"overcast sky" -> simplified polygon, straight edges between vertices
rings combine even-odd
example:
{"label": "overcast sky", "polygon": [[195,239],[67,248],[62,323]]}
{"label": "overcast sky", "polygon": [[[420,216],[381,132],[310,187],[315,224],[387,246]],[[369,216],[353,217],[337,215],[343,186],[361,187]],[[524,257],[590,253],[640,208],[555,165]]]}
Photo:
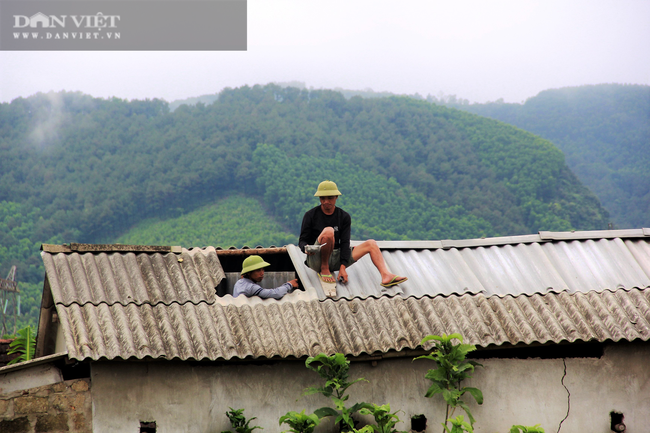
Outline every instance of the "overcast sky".
{"label": "overcast sky", "polygon": [[650,84],[650,0],[502,0],[444,0],[387,1],[379,0],[248,0],[248,51],[234,52],[0,52],[0,103],[48,91],[80,91],[96,97],[116,97],[129,99],[162,98],[169,101],[219,92],[222,88],[299,80],[312,88],[340,88],[426,95],[454,94],[471,102],[487,102],[502,98],[507,102],[521,102],[545,89],[603,83]]}

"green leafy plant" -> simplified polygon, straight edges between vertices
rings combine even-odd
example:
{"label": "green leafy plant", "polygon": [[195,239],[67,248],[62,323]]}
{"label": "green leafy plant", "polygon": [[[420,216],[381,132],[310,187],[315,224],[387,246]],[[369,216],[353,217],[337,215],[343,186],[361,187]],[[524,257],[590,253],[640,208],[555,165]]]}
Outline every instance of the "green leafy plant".
{"label": "green leafy plant", "polygon": [[34,359],[35,349],[35,337],[34,332],[30,325],[17,331],[18,335],[10,344],[8,354],[21,353],[18,357],[9,362],[8,365],[30,360]]}
{"label": "green leafy plant", "polygon": [[[230,411],[226,412],[226,415],[229,419],[232,427],[236,433],[250,433],[257,429],[263,429],[262,427],[256,426],[250,427],[249,424],[252,420],[256,419],[256,416],[246,421],[246,417],[243,415],[244,409],[234,409],[230,406]],[[230,433],[229,431],[225,431],[221,433]]]}
{"label": "green leafy plant", "polygon": [[464,421],[464,416],[460,415],[453,419],[448,419],[452,426],[450,430],[444,423],[443,425],[447,433],[472,433],[474,432],[472,424]]}
{"label": "green leafy plant", "polygon": [[363,415],[372,415],[374,418],[377,425],[370,425],[375,433],[400,433],[395,428],[396,424],[401,421],[397,415],[398,411],[391,413],[389,404],[381,405],[370,404],[371,407],[365,407],[359,410],[359,413]]}
{"label": "green leafy plant", "polygon": [[286,424],[291,428],[281,433],[291,432],[292,433],[312,433],[316,427],[320,422],[320,418],[315,414],[307,415],[303,409],[302,412],[298,413],[294,411],[289,412],[279,419],[279,425]]}
{"label": "green leafy plant", "polygon": [[307,368],[316,372],[326,381],[324,387],[310,387],[304,390],[303,395],[310,395],[319,393],[332,400],[336,408],[326,407],[318,409],[314,412],[320,419],[326,416],[336,416],[335,422],[339,424],[342,431],[355,431],[354,421],[351,416],[356,412],[365,407],[372,408],[372,405],[361,402],[348,407],[345,405],[350,396],[346,394],[347,389],[352,385],[361,381],[366,381],[362,378],[350,381],[348,376],[350,363],[343,354],[339,353],[329,356],[321,353],[315,357],[310,357],[306,360],[305,364]]}
{"label": "green leafy plant", "polygon": [[[441,393],[447,404],[446,409],[444,428],[443,432],[449,432],[447,424],[457,407],[461,407],[468,415],[470,428],[476,422],[467,405],[461,398],[467,393],[471,394],[479,405],[483,403],[483,395],[479,389],[471,387],[461,387],[461,382],[471,377],[475,367],[482,365],[474,361],[465,361],[467,353],[476,350],[476,346],[462,343],[463,337],[459,334],[455,333],[450,335],[443,334],[443,336],[429,335],[420,342],[421,346],[432,340],[436,343],[433,351],[429,354],[414,359],[428,359],[436,362],[437,368],[428,370],[425,377],[433,382],[425,395],[428,398]],[[452,339],[460,340],[460,344],[453,344]],[[457,428],[461,428],[465,422],[461,420]]]}
{"label": "green leafy plant", "polygon": [[543,428],[539,426],[541,424],[537,424],[534,426],[513,425],[510,430],[510,433],[545,433]]}

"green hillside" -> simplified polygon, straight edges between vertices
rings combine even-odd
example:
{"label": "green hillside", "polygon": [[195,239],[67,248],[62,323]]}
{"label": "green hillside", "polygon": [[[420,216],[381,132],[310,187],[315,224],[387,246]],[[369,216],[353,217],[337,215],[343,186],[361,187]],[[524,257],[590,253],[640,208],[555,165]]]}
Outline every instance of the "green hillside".
{"label": "green hillside", "polygon": [[297,235],[289,233],[269,216],[260,201],[255,198],[235,195],[217,201],[216,203],[204,206],[186,214],[165,219],[159,218],[151,218],[143,220],[117,239],[111,239],[106,241],[134,245],[178,245],[189,247],[219,246],[223,248],[249,246],[283,246],[291,243],[296,244],[298,239]]}
{"label": "green hillside", "polygon": [[583,183],[598,196],[618,228],[650,227],[650,173],[647,168],[650,162],[650,86],[606,84],[547,90],[521,104],[510,104],[500,103],[452,105],[457,108],[505,122],[534,133],[551,141],[563,151],[569,166]]}
{"label": "green hillside", "polygon": [[213,104],[181,105],[171,113],[166,102],[158,100],[134,101],[100,99],[78,93],[40,94],[0,105],[0,218],[1,224],[0,273],[6,273],[12,264],[18,265],[18,278],[31,292],[23,311],[36,311],[44,272],[37,249],[41,243],[104,242],[230,246],[283,244],[296,239],[303,211],[317,204],[312,192],[323,178],[334,179],[345,192],[340,204],[353,216],[353,236],[358,239],[444,239],[533,233],[539,230],[604,229],[609,218],[595,196],[580,183],[565,164],[563,154],[550,142],[504,123],[406,97],[345,99],[339,92],[311,91],[267,85],[223,90]]}

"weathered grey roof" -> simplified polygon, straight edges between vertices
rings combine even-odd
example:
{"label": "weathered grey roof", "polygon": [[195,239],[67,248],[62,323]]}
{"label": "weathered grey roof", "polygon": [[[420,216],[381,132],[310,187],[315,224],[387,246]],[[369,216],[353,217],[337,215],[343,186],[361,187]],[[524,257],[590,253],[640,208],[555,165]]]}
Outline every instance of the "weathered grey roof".
{"label": "weathered grey roof", "polygon": [[288,302],[261,301],[220,304],[198,303],[145,305],[99,304],[74,305],[58,309],[65,334],[69,357],[73,359],[158,358],[188,360],[302,356],[340,352],[350,355],[384,353],[392,350],[415,349],[425,335],[459,332],[465,337],[465,342],[483,347],[502,344],[621,340],[650,339],[650,289],[540,295],[497,298],[480,295],[414,298],[390,297],[348,300],[315,300]]}
{"label": "weathered grey roof", "polygon": [[173,302],[179,303],[192,302],[214,302],[216,297],[215,288],[225,275],[214,248],[210,247],[205,249],[184,250],[179,254],[116,252],[53,254],[46,251],[41,253],[54,299],[57,304],[68,306],[74,303],[81,304],[120,304],[125,305],[133,303],[137,305],[162,303],[168,305]]}
{"label": "weathered grey roof", "polygon": [[215,287],[225,275],[214,248],[182,250],[181,254],[153,252],[42,253],[49,284],[70,359],[154,358],[211,360],[254,357],[300,357],[325,352],[340,352],[350,355],[382,353],[416,348],[424,335],[460,332],[468,342],[483,347],[503,344],[650,339],[650,237],[642,230],[589,233],[574,233],[575,238],[556,240],[539,235],[466,241],[441,241],[437,247],[428,242],[380,243],[390,267],[409,277],[408,282],[382,296],[376,271],[363,260],[351,267],[349,285],[339,285],[339,299],[325,299],[312,271],[305,268],[298,249],[289,245],[288,251],[306,290],[293,292],[280,301],[215,295]]}

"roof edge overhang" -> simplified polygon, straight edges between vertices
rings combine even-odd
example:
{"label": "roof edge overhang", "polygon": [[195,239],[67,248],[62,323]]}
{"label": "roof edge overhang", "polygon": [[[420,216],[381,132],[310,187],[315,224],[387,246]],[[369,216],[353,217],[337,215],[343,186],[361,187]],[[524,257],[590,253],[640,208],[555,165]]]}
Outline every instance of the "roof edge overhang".
{"label": "roof edge overhang", "polygon": [[[499,345],[491,344],[485,347],[476,345],[476,350],[468,357],[477,359],[499,357],[509,358],[514,356],[502,356],[503,352],[553,349],[575,347],[579,348],[584,345],[597,345],[601,346],[619,344],[648,343],[649,341],[638,338],[633,340],[621,339],[617,341],[607,339],[602,341],[595,339],[587,341],[580,339],[573,341],[563,340],[558,342],[550,341],[543,342],[535,341],[530,343],[520,342],[515,344],[503,343]],[[189,358],[185,359],[175,357],[170,359],[162,357],[156,358],[149,357],[139,358],[131,357],[126,359],[119,357],[111,358],[101,357],[97,359],[88,358],[82,359],[72,359],[78,362],[132,362],[136,363],[157,362],[165,362],[186,363],[206,365],[252,365],[257,365],[281,362],[304,362],[310,356],[283,356],[277,355],[272,357],[252,357],[238,358],[240,357],[210,359],[206,358],[200,359]],[[408,358],[412,359],[430,354],[433,348],[425,349],[420,346],[415,348],[391,349],[385,352],[377,352],[370,354],[363,352],[356,355],[352,354],[344,354],[350,362],[375,362],[385,360]],[[68,354],[63,353],[41,358],[45,362],[60,359]],[[566,356],[567,357],[594,357],[587,355],[582,356]],[[555,356],[561,358],[565,356]]]}
{"label": "roof edge overhang", "polygon": [[35,366],[52,362],[67,358],[67,352],[63,352],[61,353],[57,353],[37,358],[27,361],[21,362],[14,364],[0,367],[0,375],[29,368]]}

